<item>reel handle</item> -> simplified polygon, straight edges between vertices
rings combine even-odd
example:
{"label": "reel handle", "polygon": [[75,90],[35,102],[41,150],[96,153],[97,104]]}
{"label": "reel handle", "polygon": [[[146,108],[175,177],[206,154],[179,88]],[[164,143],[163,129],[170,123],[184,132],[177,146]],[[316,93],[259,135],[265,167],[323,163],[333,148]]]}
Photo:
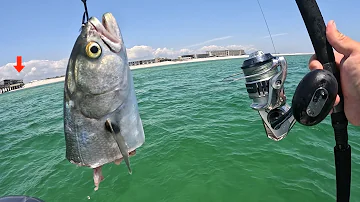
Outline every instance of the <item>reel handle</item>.
{"label": "reel handle", "polygon": [[303,125],[310,126],[315,125],[323,121],[330,112],[335,102],[336,97],[338,90],[338,84],[336,79],[330,71],[317,69],[308,73],[300,82],[297,87],[292,100],[292,108],[294,117],[297,121]]}

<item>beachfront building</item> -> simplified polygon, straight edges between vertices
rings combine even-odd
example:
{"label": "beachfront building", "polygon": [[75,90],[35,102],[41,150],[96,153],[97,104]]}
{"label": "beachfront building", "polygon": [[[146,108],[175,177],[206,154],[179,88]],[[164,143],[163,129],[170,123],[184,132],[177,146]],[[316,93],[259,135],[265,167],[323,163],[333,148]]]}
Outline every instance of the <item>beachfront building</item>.
{"label": "beachfront building", "polygon": [[129,62],[129,66],[134,66],[146,64],[150,64],[155,63],[169,61],[173,61],[172,59],[166,58],[156,58],[154,59],[143,60],[133,61]]}
{"label": "beachfront building", "polygon": [[189,55],[182,55],[178,58],[181,60],[186,60],[193,59],[196,57],[192,54],[187,54]]}
{"label": "beachfront building", "polygon": [[151,64],[156,62],[155,59],[149,59],[147,60],[142,60],[129,62],[129,66],[133,66],[145,64]]}
{"label": "beachfront building", "polygon": [[13,90],[20,88],[22,88],[24,85],[23,80],[6,79],[2,81],[0,81],[0,94]]}
{"label": "beachfront building", "polygon": [[205,54],[194,54],[194,56],[196,59],[199,58],[208,58],[209,56],[209,54],[207,53]]}
{"label": "beachfront building", "polygon": [[160,57],[162,58],[155,58],[155,62],[159,62],[172,61],[172,59],[166,58]]}
{"label": "beachfront building", "polygon": [[183,55],[179,57],[179,59],[184,60],[194,59],[203,58],[208,58],[209,56],[209,54],[205,53],[207,54],[193,54]]}
{"label": "beachfront building", "polygon": [[243,50],[215,50],[211,51],[206,51],[207,54],[211,57],[219,57],[232,56],[236,56],[245,55],[245,51]]}

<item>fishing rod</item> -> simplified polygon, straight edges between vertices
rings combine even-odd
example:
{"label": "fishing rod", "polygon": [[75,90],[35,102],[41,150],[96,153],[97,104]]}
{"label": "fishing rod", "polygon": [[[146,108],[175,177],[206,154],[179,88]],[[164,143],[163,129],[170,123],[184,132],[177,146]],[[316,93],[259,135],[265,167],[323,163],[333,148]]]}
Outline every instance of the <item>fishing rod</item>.
{"label": "fishing rod", "polygon": [[[347,131],[348,121],[344,112],[344,102],[340,79],[340,73],[336,65],[333,50],[326,37],[326,29],[324,21],[318,6],[315,0],[296,0],[300,12],[307,29],[315,51],[316,56],[325,69],[319,71],[327,71],[335,77],[337,86],[337,93],[340,98],[340,103],[334,107],[331,117],[332,126],[334,130],[335,140],[336,144],[334,150],[336,177],[337,202],[348,202],[350,199],[351,171],[351,148],[348,142],[348,129]],[[301,123],[305,125],[308,123],[306,121]],[[302,120],[300,116],[296,119]]]}
{"label": "fishing rod", "polygon": [[[333,50],[326,37],[326,27],[321,13],[315,0],[295,0],[311,40],[317,58],[325,69],[319,70],[314,70],[306,74],[304,78],[300,81],[296,89],[293,97],[291,106],[287,105],[284,87],[287,72],[287,62],[283,56],[275,57],[269,53],[265,53],[261,51],[256,51],[250,54],[241,67],[244,76],[233,80],[245,79],[245,84],[249,97],[252,101],[250,107],[258,112],[261,118],[267,137],[275,141],[279,141],[286,137],[296,122],[306,126],[313,126],[323,121],[332,109],[331,121],[334,132],[336,144],[334,150],[336,177],[337,202],[348,202],[350,198],[351,168],[351,148],[348,142],[348,133],[347,129],[348,121],[345,115],[343,97],[340,80],[340,73],[336,66]],[[337,94],[340,98],[340,103],[333,108]]]}

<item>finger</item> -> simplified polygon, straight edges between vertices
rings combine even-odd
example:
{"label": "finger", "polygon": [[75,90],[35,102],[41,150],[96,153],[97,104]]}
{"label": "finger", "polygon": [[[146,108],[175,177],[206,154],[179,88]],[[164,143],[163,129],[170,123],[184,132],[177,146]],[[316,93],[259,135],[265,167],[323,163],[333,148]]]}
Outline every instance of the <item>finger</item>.
{"label": "finger", "polygon": [[[336,99],[334,105],[333,104],[334,107],[339,104],[340,100],[339,94],[338,96],[337,94]],[[333,112],[333,109],[331,109],[329,113],[330,114],[334,113]]]}
{"label": "finger", "polygon": [[321,63],[316,59],[316,55],[315,54],[313,55],[312,56],[309,61],[309,68],[311,71],[317,69],[323,69],[323,67]]}
{"label": "finger", "polygon": [[335,101],[334,106],[338,105],[340,101],[340,99],[339,95],[337,95]]}
{"label": "finger", "polygon": [[336,51],[342,54],[346,57],[350,56],[351,53],[355,51],[360,51],[360,43],[357,42],[351,39],[350,37],[346,36],[337,30],[335,22],[332,19],[328,24],[326,28],[326,35],[329,42],[334,48]]}
{"label": "finger", "polygon": [[344,58],[344,55],[339,53],[335,50],[334,51],[335,61],[338,68],[340,64],[342,59]]}
{"label": "finger", "polygon": [[[314,53],[314,56],[313,54],[309,60],[309,69],[312,70],[319,69],[323,69],[323,68],[322,64],[318,61],[316,56]],[[343,59],[344,55],[343,55],[339,53],[335,50],[334,51],[335,61],[338,68],[340,64],[342,59]]]}

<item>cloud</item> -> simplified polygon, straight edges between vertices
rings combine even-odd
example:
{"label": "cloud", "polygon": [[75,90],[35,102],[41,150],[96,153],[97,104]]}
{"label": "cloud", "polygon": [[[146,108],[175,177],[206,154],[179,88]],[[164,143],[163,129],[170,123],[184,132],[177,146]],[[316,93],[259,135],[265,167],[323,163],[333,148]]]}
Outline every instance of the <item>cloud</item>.
{"label": "cloud", "polygon": [[222,46],[210,45],[208,46],[204,46],[196,51],[199,52],[204,52],[214,50],[222,50],[226,49],[231,50],[237,50],[241,49],[245,51],[246,52],[250,52],[256,50],[256,48],[252,45],[245,45],[247,46],[239,45],[234,45]]}
{"label": "cloud", "polygon": [[189,48],[203,45],[217,41],[228,39],[233,37],[231,36],[223,36],[225,37],[221,37],[212,39],[202,42],[187,46],[184,48]]}
{"label": "cloud", "polygon": [[254,46],[252,45],[245,45],[247,46],[240,45],[236,45],[220,46],[214,45],[204,46],[200,48],[196,49],[188,49],[188,48],[177,50],[166,48],[161,48],[153,49],[152,47],[143,45],[141,46],[135,46],[131,48],[127,49],[128,57],[128,61],[133,61],[145,59],[150,59],[158,57],[176,58],[179,56],[187,54],[204,53],[207,51],[213,50],[230,49],[230,50],[237,49],[242,49],[246,51],[244,52],[250,52],[256,50]]}
{"label": "cloud", "polygon": [[[63,59],[58,61],[42,60],[31,60],[22,64],[26,66],[19,74],[14,67],[15,63],[9,63],[1,67],[0,68],[0,81],[6,79],[23,79],[25,83],[27,83],[33,80],[38,80],[56,76],[65,75],[68,59]],[[195,49],[184,48],[179,50],[170,48],[153,48],[149,46],[144,45],[140,45],[127,49],[128,60],[131,61],[146,59],[152,59],[158,57],[176,58],[179,56],[187,54],[204,53],[209,50],[232,49],[243,49],[246,53],[256,50],[252,45],[243,46],[241,45],[234,45],[222,46],[210,45]]]}
{"label": "cloud", "polygon": [[173,58],[177,58],[179,55],[190,54],[192,51],[188,49],[174,50],[175,49],[161,48],[157,48],[154,52],[154,57],[162,57]]}
{"label": "cloud", "polygon": [[149,46],[142,45],[140,46],[135,46],[131,48],[127,49],[127,53],[128,57],[129,60],[134,59],[140,59],[138,60],[152,58],[154,57],[153,52],[154,54],[154,50],[153,48]]}
{"label": "cloud", "polygon": [[[288,33],[280,33],[271,35],[273,37],[279,36],[288,35]],[[270,35],[266,36],[260,38],[270,38]]]}
{"label": "cloud", "polygon": [[153,49],[153,48],[149,46],[142,45],[140,46],[135,46],[131,48],[127,49],[128,60],[131,61],[147,59],[150,59],[154,58],[159,57],[176,58],[181,55],[188,54],[192,53],[193,51],[189,49],[185,49],[177,50],[166,48],[161,48]]}
{"label": "cloud", "polygon": [[43,79],[56,76],[63,75],[65,74],[68,60],[67,59],[63,59],[58,61],[40,60],[33,60],[26,62],[22,63],[25,67],[19,74],[14,67],[15,63],[9,63],[1,67],[0,68],[0,81],[6,79],[23,79],[25,83],[29,82],[33,80]]}

